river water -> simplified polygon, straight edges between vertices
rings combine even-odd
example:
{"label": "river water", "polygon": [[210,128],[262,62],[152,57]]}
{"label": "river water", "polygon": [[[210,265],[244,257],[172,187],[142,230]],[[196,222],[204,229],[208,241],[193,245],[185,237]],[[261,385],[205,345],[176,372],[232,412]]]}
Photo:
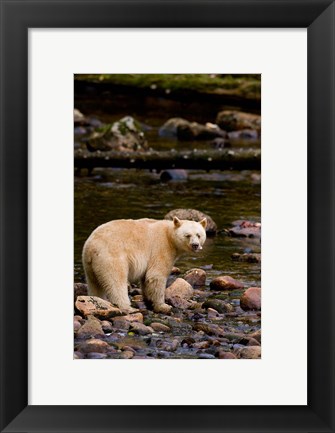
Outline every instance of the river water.
{"label": "river water", "polygon": [[[160,181],[160,174],[146,170],[124,169],[97,169],[93,171],[93,176],[76,176],[74,180],[74,281],[85,281],[81,261],[81,253],[84,242],[90,234],[98,225],[114,219],[129,218],[149,218],[162,219],[170,210],[178,208],[190,208],[197,209],[210,215],[217,224],[219,232],[216,237],[207,239],[204,250],[199,254],[182,258],[176,264],[183,272],[194,267],[206,267],[207,283],[216,275],[228,275],[241,280],[248,286],[260,286],[261,268],[259,263],[244,263],[232,261],[231,257],[232,253],[260,252],[260,240],[228,237],[224,230],[230,227],[233,221],[243,219],[261,222],[261,193],[260,172],[247,171],[237,172],[232,171],[212,172],[188,170],[188,180],[164,182]],[[145,99],[139,103],[126,97],[114,97],[108,96],[104,99],[86,95],[82,97],[76,96],[76,107],[89,117],[95,117],[106,123],[116,121],[126,115],[131,115],[146,126],[146,137],[151,148],[159,150],[174,148],[183,149],[208,147],[208,142],[184,142],[158,137],[158,127],[171,117],[182,117],[202,123],[215,121],[216,107],[196,105],[192,109],[189,105],[178,103],[166,103],[164,99],[153,101]],[[232,143],[232,147],[259,147],[261,142],[247,140]]]}

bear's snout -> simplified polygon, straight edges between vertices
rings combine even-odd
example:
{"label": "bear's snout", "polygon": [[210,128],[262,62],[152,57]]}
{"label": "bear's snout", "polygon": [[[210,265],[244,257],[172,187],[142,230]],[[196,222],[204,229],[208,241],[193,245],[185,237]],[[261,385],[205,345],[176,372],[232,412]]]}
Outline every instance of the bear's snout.
{"label": "bear's snout", "polygon": [[201,245],[198,243],[192,243],[191,246],[193,251],[196,251],[202,249]]}

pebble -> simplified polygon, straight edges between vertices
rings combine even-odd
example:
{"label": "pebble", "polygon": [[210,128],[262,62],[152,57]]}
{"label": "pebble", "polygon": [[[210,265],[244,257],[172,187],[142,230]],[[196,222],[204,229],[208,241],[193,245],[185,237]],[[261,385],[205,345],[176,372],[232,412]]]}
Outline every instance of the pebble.
{"label": "pebble", "polygon": [[87,353],[86,358],[89,359],[103,359],[107,358],[107,354],[103,353],[95,352],[89,352],[91,353]]}

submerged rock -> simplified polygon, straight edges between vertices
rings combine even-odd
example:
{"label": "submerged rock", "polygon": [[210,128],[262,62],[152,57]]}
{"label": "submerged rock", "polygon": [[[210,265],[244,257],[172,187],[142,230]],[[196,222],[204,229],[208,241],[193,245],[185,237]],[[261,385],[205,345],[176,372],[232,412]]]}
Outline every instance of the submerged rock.
{"label": "submerged rock", "polygon": [[255,253],[245,253],[243,254],[235,253],[231,255],[232,260],[241,262],[256,263],[260,263],[261,261],[261,254]]}
{"label": "submerged rock", "polygon": [[180,140],[205,140],[212,139],[216,137],[227,137],[227,133],[214,124],[209,123],[205,125],[200,124],[196,122],[190,122],[185,119],[181,118],[170,118],[159,130],[159,135],[165,137],[174,137]]}
{"label": "submerged rock", "polygon": [[235,237],[239,237],[260,238],[261,236],[261,223],[253,222],[251,221],[239,220],[232,223],[234,227],[228,230],[228,232],[231,236]]}
{"label": "submerged rock", "polygon": [[257,114],[254,114],[237,111],[229,110],[225,110],[220,112],[219,112],[216,118],[216,122],[219,127],[229,132],[232,131],[249,129],[260,133],[261,129],[261,116]]}
{"label": "submerged rock", "polygon": [[245,285],[241,282],[229,276],[220,276],[213,279],[210,284],[210,288],[213,290],[221,291],[230,290],[236,290],[243,289]]}
{"label": "submerged rock", "polygon": [[188,176],[188,174],[186,170],[182,169],[170,169],[162,171],[162,172],[160,176],[161,181],[166,182],[170,181],[183,180],[187,180]]}
{"label": "submerged rock", "polygon": [[94,131],[87,140],[87,146],[89,150],[94,151],[98,150],[103,151],[113,150],[118,151],[140,151],[146,149],[148,146],[144,134],[140,125],[135,119],[129,116],[126,116],[120,120],[111,124],[101,126]]}
{"label": "submerged rock", "polygon": [[75,305],[76,309],[84,316],[93,315],[97,317],[105,319],[120,315],[122,314],[121,310],[113,305],[109,302],[98,297],[94,296],[78,296]]}
{"label": "submerged rock", "polygon": [[248,310],[260,310],[261,308],[261,288],[255,287],[249,287],[245,292],[240,299],[240,306],[243,310],[247,311]]}
{"label": "submerged rock", "polygon": [[174,209],[167,213],[164,217],[164,219],[173,220],[174,216],[178,217],[179,219],[190,220],[198,222],[205,218],[207,219],[207,223],[206,230],[207,235],[215,235],[217,231],[217,225],[210,216],[198,210],[194,209]]}

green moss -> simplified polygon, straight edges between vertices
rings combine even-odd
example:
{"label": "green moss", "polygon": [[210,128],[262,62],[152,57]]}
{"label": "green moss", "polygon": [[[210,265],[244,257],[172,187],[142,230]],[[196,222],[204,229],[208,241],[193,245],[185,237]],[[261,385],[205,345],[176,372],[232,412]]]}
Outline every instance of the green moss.
{"label": "green moss", "polygon": [[166,93],[178,91],[192,91],[204,93],[208,93],[240,95],[260,98],[260,75],[254,74],[247,75],[209,74],[79,74],[75,76],[75,80],[79,80],[99,83],[100,82],[110,83],[114,85],[135,87],[145,89],[154,89],[166,91]]}

